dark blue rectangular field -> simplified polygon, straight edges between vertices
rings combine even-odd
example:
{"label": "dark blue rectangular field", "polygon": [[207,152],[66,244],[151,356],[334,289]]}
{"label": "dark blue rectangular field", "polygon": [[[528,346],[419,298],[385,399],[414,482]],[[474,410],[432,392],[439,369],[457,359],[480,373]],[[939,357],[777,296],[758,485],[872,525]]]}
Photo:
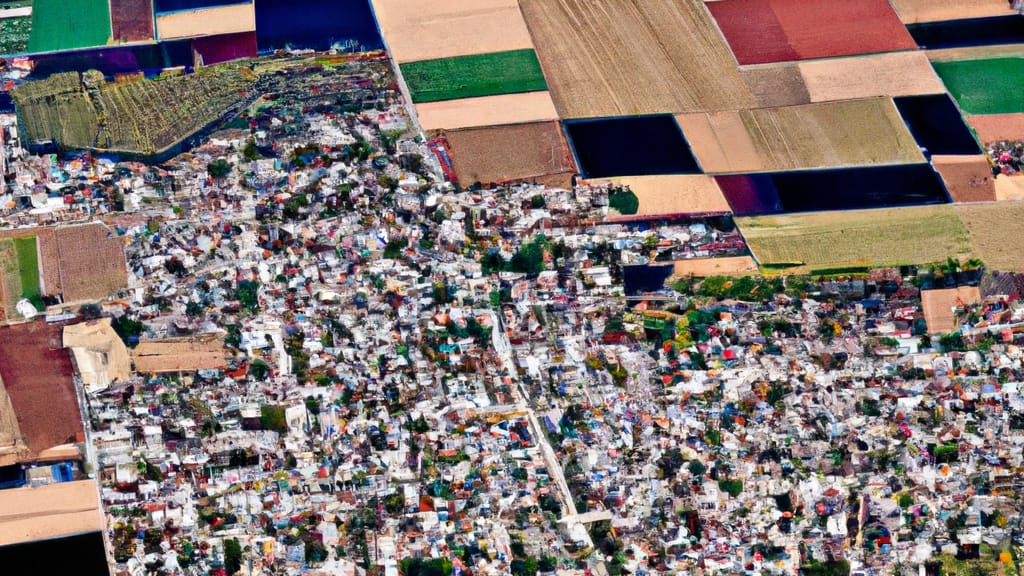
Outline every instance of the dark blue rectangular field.
{"label": "dark blue rectangular field", "polygon": [[825,211],[876,208],[948,203],[951,199],[938,176],[929,164],[917,164],[770,173],[715,177],[735,214],[741,216],[814,211]]}
{"label": "dark blue rectangular field", "polygon": [[894,102],[900,114],[919,146],[925,148],[928,155],[941,154],[981,154],[982,150],[967,126],[953,100],[945,93],[935,95],[895,97]]}
{"label": "dark blue rectangular field", "polygon": [[908,25],[908,30],[920,48],[935,49],[1012,44],[1024,43],[1024,17],[1013,15],[915,24]]}
{"label": "dark blue rectangular field", "polygon": [[257,0],[255,9],[258,51],[262,54],[288,48],[296,49],[329,50],[333,47],[349,52],[378,50],[384,47],[369,0]]}
{"label": "dark blue rectangular field", "polygon": [[696,174],[702,171],[674,117],[670,115],[607,118],[564,121],[569,142],[584,178],[599,178],[627,176],[681,174]]}

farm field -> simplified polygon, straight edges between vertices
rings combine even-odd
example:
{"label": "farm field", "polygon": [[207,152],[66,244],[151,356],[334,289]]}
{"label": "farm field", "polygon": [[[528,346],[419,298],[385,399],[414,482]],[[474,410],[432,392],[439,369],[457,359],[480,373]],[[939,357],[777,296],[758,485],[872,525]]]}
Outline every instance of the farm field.
{"label": "farm field", "polygon": [[285,48],[308,49],[324,51],[336,47],[346,51],[370,51],[383,49],[383,42],[369,0],[303,0],[299,6],[295,0],[257,0],[255,4],[258,48],[262,54]]}
{"label": "farm field", "polygon": [[581,173],[587,178],[600,178],[624,176],[701,173],[700,168],[679,126],[671,115],[654,115],[648,116],[565,121],[565,129]]}
{"label": "farm field", "polygon": [[744,276],[758,273],[757,263],[749,256],[735,256],[730,257],[691,259],[674,261],[674,267],[673,278],[720,276]]}
{"label": "farm field", "polygon": [[1019,90],[1024,81],[1024,58],[995,58],[993,59],[942,62],[933,62],[934,68],[964,112],[970,114],[994,114],[1024,112],[1024,91]]}
{"label": "farm field", "polygon": [[917,45],[898,18],[887,0],[859,0],[855,2],[806,2],[802,0],[722,0],[709,3],[708,8],[718,24],[739,64],[744,65],[916,49]]}
{"label": "farm field", "polygon": [[827,267],[878,266],[901,264],[917,264],[945,261],[947,257],[962,258],[972,254],[969,236],[953,205],[810,213],[779,216],[739,217],[736,222],[761,267],[794,264],[787,272],[799,273]]}
{"label": "farm field", "polygon": [[126,42],[149,41],[154,40],[153,6],[151,0],[110,0],[112,36],[114,42]]}
{"label": "farm field", "polygon": [[16,248],[12,240],[6,239],[0,239],[0,286],[0,295],[2,299],[0,303],[0,321],[8,320],[17,316],[15,306],[21,296],[22,291],[20,273]]}
{"label": "farm field", "polygon": [[883,96],[906,96],[924,94],[936,94],[945,92],[945,88],[925,54],[920,52],[897,52],[800,62],[798,66],[810,98],[814,102]]}
{"label": "farm field", "polygon": [[[241,93],[250,84],[237,67],[223,66],[203,69],[193,74],[160,79],[120,83],[101,82],[98,99],[94,100],[86,93],[77,73],[57,74],[45,80],[22,85],[13,94],[20,108],[29,141],[54,140],[68,147],[109,149],[153,153],[169,147],[217,118],[238,101]],[[99,111],[106,110],[107,122],[101,132],[99,124]],[[47,102],[51,98],[56,101],[56,106]]]}
{"label": "farm field", "polygon": [[996,200],[1001,202],[1008,201],[1024,201],[1024,177],[997,176],[995,179],[995,190]]}
{"label": "farm field", "polygon": [[450,147],[453,160],[453,167],[459,180],[463,184],[539,179],[552,176],[566,175],[565,180],[575,171],[567,145],[557,122],[534,123],[449,131],[445,134]]}
{"label": "farm field", "polygon": [[922,160],[922,156],[913,138],[890,100],[879,98],[743,111],[739,113],[749,136],[768,170],[782,170],[914,162]]}
{"label": "farm field", "polygon": [[387,39],[389,51],[398,63],[534,48],[533,44],[516,0],[475,0],[469,3],[461,0],[437,0],[427,3],[417,0],[371,0],[383,35]]}
{"label": "farm field", "polygon": [[1024,238],[1019,234],[1007,232],[1020,229],[1020,222],[1024,221],[1024,202],[999,202],[991,203],[960,205],[956,208],[968,230],[978,256],[990,270],[1015,271],[1024,271]]}
{"label": "farm field", "polygon": [[966,120],[977,136],[978,140],[984,145],[1001,141],[1011,141],[1019,139],[1024,135],[1024,112],[1016,113],[984,115],[967,115]]}
{"label": "farm field", "polygon": [[559,119],[549,92],[545,91],[524,93],[500,95],[425,103],[416,106],[417,115],[422,129],[426,131],[499,125],[554,120]]}
{"label": "farm field", "polygon": [[28,47],[29,52],[46,52],[91,47],[104,46],[111,37],[110,9],[108,0],[37,0],[33,1],[32,27]]}
{"label": "farm field", "polygon": [[520,0],[523,15],[530,31],[556,106],[562,118],[581,118],[663,113],[748,109],[756,104],[727,47],[718,33],[701,0],[678,0],[674,2],[647,0],[624,2],[613,0]]}
{"label": "farm field", "polygon": [[535,52],[529,49],[497,53],[476,55],[415,62],[401,65],[401,71],[409,87],[413,102],[420,103],[547,90],[546,84]]}
{"label": "farm field", "polygon": [[[637,216],[716,213],[729,212],[730,208],[714,179],[706,175],[696,174],[695,175],[639,176],[607,179],[607,181],[619,186],[627,186],[637,196],[639,203]],[[601,181],[592,180],[593,184]]]}
{"label": "farm field", "polygon": [[32,24],[31,16],[0,19],[0,54],[17,54],[26,52],[28,47]]}
{"label": "farm field", "polygon": [[931,0],[890,0],[901,21],[908,24],[974,18],[1010,15],[1014,13],[1009,7],[1009,3],[998,0],[945,0],[938,2]]}
{"label": "farm field", "polygon": [[799,68],[796,64],[782,64],[782,65],[748,68],[741,71],[742,76],[755,99],[758,107],[776,107],[810,103],[811,99]]}
{"label": "farm field", "polygon": [[156,23],[157,35],[161,41],[182,38],[256,31],[256,21],[254,4],[247,3],[162,14],[156,15]]}
{"label": "farm field", "polygon": [[977,202],[994,201],[996,197],[995,183],[991,168],[991,164],[987,156],[983,154],[975,155],[934,155],[931,159],[933,165],[940,175],[953,201],[958,203],[963,202]]}
{"label": "farm field", "polygon": [[21,296],[40,304],[40,285],[39,262],[37,253],[35,236],[13,239],[16,254],[22,291]]}
{"label": "farm field", "polygon": [[706,114],[692,114],[678,117],[680,125],[704,170],[709,173],[723,173],[743,171],[769,171],[920,162],[923,158],[916,143],[889,98],[866,99]]}
{"label": "farm field", "polygon": [[951,98],[945,94],[920,96],[897,97],[892,100],[918,145],[928,150],[930,155],[972,155],[982,153],[979,144],[967,126],[959,110]]}

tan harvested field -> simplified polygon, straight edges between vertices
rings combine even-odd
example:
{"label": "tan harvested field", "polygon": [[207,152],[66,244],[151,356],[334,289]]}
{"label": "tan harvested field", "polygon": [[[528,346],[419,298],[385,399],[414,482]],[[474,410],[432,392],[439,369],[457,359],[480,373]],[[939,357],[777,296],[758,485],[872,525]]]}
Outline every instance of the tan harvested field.
{"label": "tan harvested field", "polygon": [[659,215],[728,212],[731,210],[719,186],[712,177],[702,174],[696,175],[638,176],[591,181],[592,183],[611,182],[621,186],[628,186],[639,200],[638,215]]}
{"label": "tan harvested field", "polygon": [[984,59],[1008,57],[1024,57],[1024,45],[1018,44],[983,46],[929,50],[924,52],[930,61],[934,62]]}
{"label": "tan harvested field", "polygon": [[703,170],[708,174],[764,171],[766,167],[745,126],[739,113],[732,112],[677,114],[676,119]]}
{"label": "tan harvested field", "polygon": [[955,288],[927,290],[921,292],[922,307],[928,332],[934,334],[950,332],[958,328],[954,311],[955,307],[970,304],[975,304],[981,301],[980,289],[975,286],[965,286]]}
{"label": "tan harvested field", "polygon": [[995,193],[997,201],[1024,201],[1024,176],[1017,175],[1011,176],[1000,175],[995,178]]}
{"label": "tan harvested field", "polygon": [[745,111],[739,112],[756,148],[770,170],[779,170],[894,163],[910,163],[924,160],[920,150],[891,100],[887,97]]}
{"label": "tan harvested field", "polygon": [[931,263],[945,260],[949,257],[960,258],[972,255],[969,235],[952,204],[867,210],[805,213],[799,214],[737,218],[736,222],[747,241],[754,256],[762,266],[776,264],[800,264],[789,270],[798,272],[830,267]]}
{"label": "tan harvested field", "polygon": [[1012,201],[964,205],[957,206],[958,211],[970,234],[977,255],[990,270],[1015,271],[1024,271],[1024,235],[1019,233],[1021,225],[1024,220],[1024,202]]}
{"label": "tan harvested field", "polygon": [[206,369],[222,369],[228,364],[223,338],[217,335],[207,334],[190,337],[148,341],[140,342],[130,353],[137,372],[146,374],[180,372],[193,372]]}
{"label": "tan harvested field", "polygon": [[570,155],[568,146],[557,121],[449,131],[445,134],[450,147],[453,167],[460,182],[467,185],[477,182],[486,183],[525,180],[539,180],[557,176],[554,181],[563,181],[576,170]]}
{"label": "tan harvested field", "polygon": [[796,64],[782,64],[780,65],[748,68],[741,70],[741,75],[754,96],[758,107],[775,107],[811,103],[810,96],[799,68]]}
{"label": "tan harvested field", "polygon": [[991,164],[986,154],[965,156],[955,155],[938,155],[932,156],[932,164],[939,173],[954,202],[977,202],[994,201],[996,197],[995,183],[991,170]]}
{"label": "tan harvested field", "polygon": [[254,3],[249,3],[201,9],[158,15],[156,21],[158,40],[165,40],[254,31],[256,28]]}
{"label": "tan harvested field", "polygon": [[416,105],[416,112],[422,129],[427,131],[445,129],[454,129],[557,120],[558,115],[548,91],[500,95],[425,103]]}
{"label": "tan harvested field", "polygon": [[708,258],[697,259],[679,260],[674,262],[674,277],[686,277],[693,276],[697,277],[720,276],[740,276],[758,273],[758,266],[751,256],[738,256],[734,257]]}
{"label": "tan harvested field", "polygon": [[966,115],[967,122],[974,130],[980,142],[985,145],[1001,141],[1019,141],[1024,140],[1024,113],[1008,113],[1006,114],[978,115]]}
{"label": "tan harvested field", "polygon": [[521,0],[520,4],[556,105],[562,118],[577,118],[672,112],[677,113],[749,108],[757,105],[738,69],[734,58],[701,0],[679,0],[672,2],[657,0]]}
{"label": "tan harvested field", "polygon": [[696,157],[706,172],[713,173],[765,170],[785,170],[917,162],[924,161],[921,152],[891,100],[887,98],[867,99],[706,114],[680,115],[678,120]]}
{"label": "tan harvested field", "polygon": [[516,0],[433,0],[427,3],[420,0],[372,0],[373,8],[390,52],[399,63],[533,48],[533,44]]}
{"label": "tan harvested field", "polygon": [[811,101],[818,102],[880,96],[902,96],[944,93],[946,88],[933,69],[927,56],[921,52],[896,52],[891,53],[827,59],[802,62],[798,65]]}
{"label": "tan harvested field", "polygon": [[95,480],[80,480],[37,487],[23,487],[0,491],[0,546],[101,530],[101,520],[99,494]]}
{"label": "tan harvested field", "polygon": [[908,24],[996,16],[1010,15],[1015,13],[1009,8],[1009,3],[1003,0],[889,0],[902,22]]}

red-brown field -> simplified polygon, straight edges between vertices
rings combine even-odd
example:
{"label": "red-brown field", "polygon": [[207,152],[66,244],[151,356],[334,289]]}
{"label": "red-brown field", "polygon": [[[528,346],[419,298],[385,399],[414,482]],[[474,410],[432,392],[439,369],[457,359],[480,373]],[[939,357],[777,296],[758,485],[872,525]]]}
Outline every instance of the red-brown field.
{"label": "red-brown field", "polygon": [[913,49],[917,46],[887,0],[859,0],[851,2],[834,2],[818,0],[721,0],[707,5],[725,36],[738,62],[742,65],[788,61]]}
{"label": "red-brown field", "polygon": [[533,180],[556,175],[571,175],[575,170],[567,144],[557,122],[533,123],[450,131],[446,133],[456,174],[462,185],[468,185],[477,182],[485,183],[524,180]]}
{"label": "red-brown field", "polygon": [[934,155],[932,159],[932,164],[940,175],[953,201],[958,203],[965,202],[977,202],[994,201],[996,197],[995,184],[991,169],[991,165],[986,155]]}
{"label": "red-brown field", "polygon": [[1024,140],[1024,113],[1010,113],[1006,114],[978,115],[966,115],[967,123],[974,129],[980,142],[985,145],[1001,141],[1015,141]]}
{"label": "red-brown field", "polygon": [[110,0],[110,8],[111,22],[114,42],[128,42],[151,41],[154,37],[152,4],[151,0]]}
{"label": "red-brown field", "polygon": [[0,328],[0,374],[14,409],[21,431],[34,454],[58,445],[76,441],[76,436],[84,431],[76,394],[71,360],[68,350],[61,348],[61,327],[37,321],[30,323]]}

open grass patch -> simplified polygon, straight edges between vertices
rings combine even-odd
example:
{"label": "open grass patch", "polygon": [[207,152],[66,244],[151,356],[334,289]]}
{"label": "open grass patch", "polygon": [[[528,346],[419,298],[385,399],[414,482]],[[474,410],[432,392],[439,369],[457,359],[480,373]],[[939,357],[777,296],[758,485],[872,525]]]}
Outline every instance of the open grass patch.
{"label": "open grass patch", "polygon": [[20,17],[0,19],[0,54],[17,54],[27,52],[29,38],[32,27],[32,20],[30,16]]}
{"label": "open grass patch", "polygon": [[970,114],[992,114],[1024,112],[1024,91],[1019,90],[1024,81],[1024,58],[993,58],[989,59],[937,62],[933,63],[934,68],[962,109]]}
{"label": "open grass patch", "polygon": [[33,4],[31,31],[28,46],[30,52],[48,52],[100,46],[105,45],[111,37],[111,24],[108,0],[35,0]]}
{"label": "open grass patch", "polygon": [[41,304],[39,265],[37,253],[37,243],[35,237],[13,239],[16,253],[23,297],[27,298],[35,304]]}
{"label": "open grass patch", "polygon": [[547,87],[536,54],[531,48],[496,53],[421,61],[401,65],[401,70],[410,89],[413,101],[418,103],[547,90]]}

